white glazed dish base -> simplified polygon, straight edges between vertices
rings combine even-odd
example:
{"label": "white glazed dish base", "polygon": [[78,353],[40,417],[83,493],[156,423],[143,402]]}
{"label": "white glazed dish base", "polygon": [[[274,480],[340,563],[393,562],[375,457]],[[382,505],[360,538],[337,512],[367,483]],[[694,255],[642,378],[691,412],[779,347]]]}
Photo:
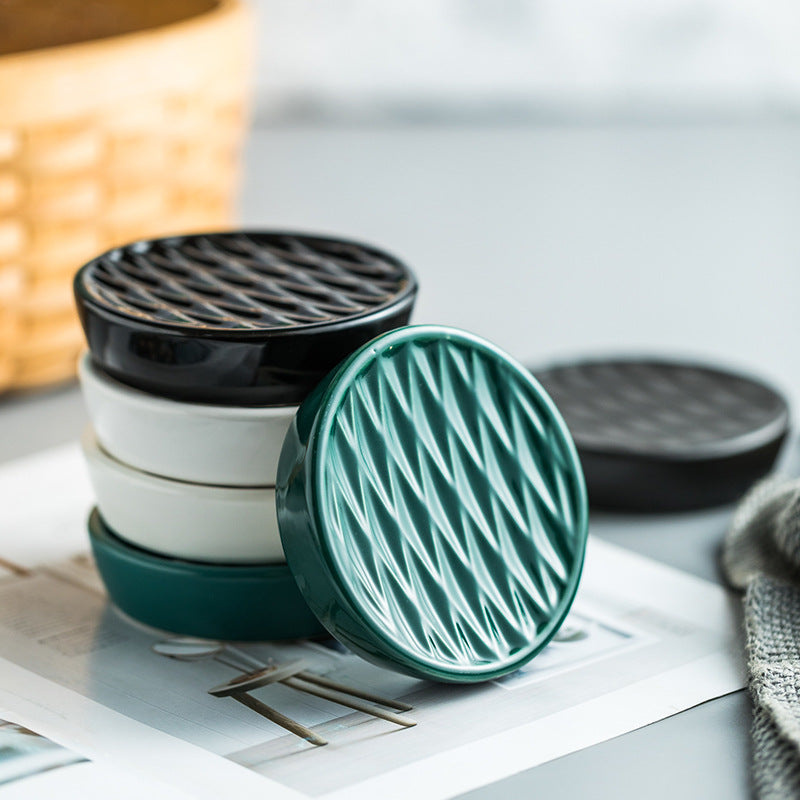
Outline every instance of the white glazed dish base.
{"label": "white glazed dish base", "polygon": [[122,384],[96,369],[87,351],[80,359],[79,374],[83,394],[97,439],[104,450],[119,462],[151,474],[180,481],[221,486],[250,487],[270,487],[275,485],[278,461],[284,439],[297,410],[297,406],[259,407],[232,407],[179,402],[149,394]]}
{"label": "white glazed dish base", "polygon": [[203,485],[170,480],[143,472],[121,463],[105,452],[99,444],[93,430],[89,426],[82,437],[82,447],[101,514],[111,529],[123,540],[147,550],[167,556],[191,561],[220,564],[260,564],[285,562],[277,520],[274,488],[238,488]]}

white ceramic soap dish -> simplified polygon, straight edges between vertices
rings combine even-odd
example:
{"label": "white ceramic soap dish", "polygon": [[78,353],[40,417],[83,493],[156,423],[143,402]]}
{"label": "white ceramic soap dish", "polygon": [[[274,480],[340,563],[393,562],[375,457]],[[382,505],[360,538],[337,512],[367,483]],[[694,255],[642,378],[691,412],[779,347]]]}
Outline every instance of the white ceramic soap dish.
{"label": "white ceramic soap dish", "polygon": [[175,480],[222,486],[274,486],[279,456],[286,433],[295,415],[297,406],[259,407],[217,406],[173,401],[145,393],[122,384],[98,370],[86,352],[80,360],[79,374],[84,396],[97,438],[104,450],[119,461],[143,471]]}
{"label": "white ceramic soap dish", "polygon": [[129,543],[159,554],[191,561],[222,564],[264,564],[284,561],[276,514],[274,488],[241,488],[212,486],[171,480],[146,473],[121,463],[102,450],[92,429],[88,427],[81,441],[91,480],[103,518],[118,536]]}

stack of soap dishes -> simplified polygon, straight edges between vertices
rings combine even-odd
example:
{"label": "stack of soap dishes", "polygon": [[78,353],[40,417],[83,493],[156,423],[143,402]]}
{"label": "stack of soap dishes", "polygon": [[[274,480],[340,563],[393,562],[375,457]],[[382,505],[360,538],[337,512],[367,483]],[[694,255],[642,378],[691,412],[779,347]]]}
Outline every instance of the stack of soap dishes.
{"label": "stack of soap dishes", "polygon": [[587,535],[586,492],[578,456],[566,425],[542,386],[508,355],[468,332],[437,326],[405,326],[416,292],[415,278],[399,261],[375,248],[311,236],[230,233],[144,242],[110,252],[84,267],[76,278],[76,295],[90,350],[80,369],[92,424],[83,442],[98,503],[89,520],[90,539],[99,571],[115,605],[137,621],[174,633],[217,640],[263,640],[307,637],[327,630],[353,652],[381,666],[422,678],[464,683],[489,680],[516,670],[544,648],[568,614],[580,580]]}
{"label": "stack of soap dishes", "polygon": [[293,234],[232,232],[144,241],[108,252],[83,267],[75,278],[75,296],[90,350],[80,362],[80,379],[93,426],[84,433],[83,446],[98,504],[90,519],[90,535],[97,565],[116,604],[136,619],[163,629],[209,638],[277,640],[321,633],[322,626],[308,608],[286,563],[278,528],[275,497],[276,474],[281,447],[299,404],[329,371],[368,340],[408,322],[417,289],[413,274],[399,260],[376,248],[345,240]]}

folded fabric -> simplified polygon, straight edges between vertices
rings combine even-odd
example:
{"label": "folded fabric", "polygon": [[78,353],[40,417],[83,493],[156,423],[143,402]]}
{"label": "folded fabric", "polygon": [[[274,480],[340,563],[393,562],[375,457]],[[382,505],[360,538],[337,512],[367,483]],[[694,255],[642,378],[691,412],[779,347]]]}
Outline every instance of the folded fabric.
{"label": "folded fabric", "polygon": [[744,613],[750,689],[754,705],[753,734],[753,779],[755,794],[761,800],[800,798],[800,479],[770,478],[755,486],[740,504],[723,544],[722,563],[728,582],[745,593]]}

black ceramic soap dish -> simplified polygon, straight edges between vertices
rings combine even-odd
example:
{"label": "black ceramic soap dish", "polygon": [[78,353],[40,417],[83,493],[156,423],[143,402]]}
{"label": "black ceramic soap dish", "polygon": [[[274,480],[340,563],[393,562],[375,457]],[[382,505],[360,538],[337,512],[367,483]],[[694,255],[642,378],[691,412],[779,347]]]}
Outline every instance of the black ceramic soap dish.
{"label": "black ceramic soap dish", "polygon": [[156,395],[182,400],[230,405],[290,405],[299,403],[333,367],[368,340],[408,322],[418,287],[413,273],[397,258],[374,247],[349,240],[282,232],[233,232],[180,236],[144,241],[108,251],[79,270],[74,285],[77,306],[95,365],[119,381]]}
{"label": "black ceramic soap dish", "polygon": [[533,371],[564,416],[579,452],[592,505],[608,509],[649,512],[698,509],[733,502],[772,468],[789,429],[789,410],[786,400],[775,390],[757,379],[707,366],[653,359],[613,359],[576,362]]}

